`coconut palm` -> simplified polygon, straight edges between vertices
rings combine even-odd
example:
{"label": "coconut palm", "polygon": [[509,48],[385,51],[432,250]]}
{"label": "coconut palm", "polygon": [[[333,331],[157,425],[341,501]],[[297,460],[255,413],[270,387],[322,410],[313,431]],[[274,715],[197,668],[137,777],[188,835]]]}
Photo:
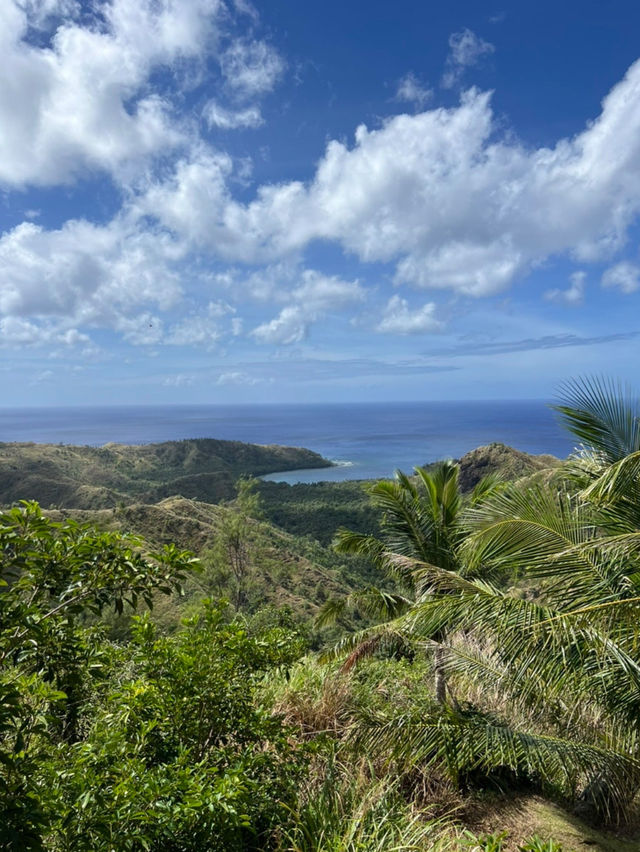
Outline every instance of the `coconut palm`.
{"label": "coconut palm", "polygon": [[[394,630],[395,619],[414,610],[426,591],[415,584],[414,561],[436,565],[445,571],[457,571],[461,568],[458,553],[464,530],[462,523],[464,506],[476,504],[496,487],[499,481],[496,476],[485,477],[476,487],[468,499],[464,499],[459,486],[459,465],[450,460],[438,463],[430,470],[416,466],[413,478],[397,470],[394,481],[385,480],[376,482],[369,490],[373,503],[382,513],[380,537],[363,535],[343,528],[339,530],[334,545],[338,552],[363,555],[371,559],[396,586],[393,590],[371,587],[354,592],[348,598],[327,601],[317,619],[318,626],[323,626],[342,617],[348,608],[361,609],[366,615],[382,622],[373,628],[348,636],[334,649],[334,653],[350,652],[343,667],[347,671],[358,661],[383,645],[411,653],[411,641],[408,632]],[[445,637],[440,629],[429,638],[434,659],[435,693],[439,703],[446,701],[446,685],[441,646]],[[404,557],[406,562],[389,560],[389,552]]]}
{"label": "coconut palm", "polygon": [[[489,775],[500,768],[573,799],[578,797],[609,819],[623,819],[640,787],[640,618],[640,431],[637,402],[609,382],[588,379],[568,386],[558,409],[565,423],[582,442],[564,481],[553,485],[516,483],[493,493],[463,514],[467,535],[462,541],[460,520],[448,567],[425,554],[407,553],[391,546],[376,555],[387,569],[412,578],[415,599],[405,612],[378,628],[417,643],[441,634],[452,637],[443,650],[446,673],[479,699],[470,707],[453,706],[438,717],[369,719],[360,732],[369,744],[390,748],[409,759],[438,764],[455,780],[475,770]],[[521,587],[505,589],[489,581],[493,568],[519,576],[534,594],[524,595]]]}

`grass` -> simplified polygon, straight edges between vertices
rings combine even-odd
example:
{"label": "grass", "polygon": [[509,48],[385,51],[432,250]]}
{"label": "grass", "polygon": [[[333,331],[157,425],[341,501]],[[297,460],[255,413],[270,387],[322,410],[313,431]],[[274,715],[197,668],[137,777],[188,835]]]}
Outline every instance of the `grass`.
{"label": "grass", "polygon": [[635,839],[632,835],[627,837],[608,831],[603,831],[582,821],[578,816],[564,810],[558,805],[536,796],[523,797],[494,794],[471,798],[456,819],[458,825],[478,835],[503,832],[507,833],[502,848],[503,852],[518,852],[520,846],[535,835],[544,840],[552,839],[561,846],[564,852],[640,852],[640,837]]}

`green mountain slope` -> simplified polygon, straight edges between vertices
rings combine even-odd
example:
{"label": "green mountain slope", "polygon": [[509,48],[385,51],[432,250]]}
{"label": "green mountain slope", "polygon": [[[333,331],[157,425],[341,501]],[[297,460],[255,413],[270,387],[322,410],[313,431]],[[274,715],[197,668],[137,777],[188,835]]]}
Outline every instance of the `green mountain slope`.
{"label": "green mountain slope", "polygon": [[214,503],[235,496],[234,482],[242,475],[256,476],[283,470],[331,466],[329,462],[314,452],[300,448],[258,445],[211,439],[188,439],[188,440],[133,446],[110,444],[100,447],[22,443],[0,443],[0,504],[9,504],[21,499],[35,499],[45,507],[56,506],[99,509],[137,501],[153,503],[175,494]]}
{"label": "green mountain slope", "polygon": [[[156,549],[170,543],[194,552],[202,560],[202,572],[189,579],[183,600],[159,596],[156,606],[156,620],[168,627],[175,625],[183,615],[203,597],[233,597],[233,579],[225,569],[223,555],[216,551],[216,544],[234,513],[234,507],[206,503],[175,496],[153,504],[136,503],[112,509],[71,509],[46,511],[53,520],[72,518],[83,523],[87,522],[102,530],[117,530],[143,536],[147,543]],[[244,539],[248,569],[245,611],[252,612],[266,606],[287,607],[304,621],[310,621],[327,597],[344,595],[365,581],[358,561],[338,555],[316,543],[297,537],[265,521],[247,518]]]}

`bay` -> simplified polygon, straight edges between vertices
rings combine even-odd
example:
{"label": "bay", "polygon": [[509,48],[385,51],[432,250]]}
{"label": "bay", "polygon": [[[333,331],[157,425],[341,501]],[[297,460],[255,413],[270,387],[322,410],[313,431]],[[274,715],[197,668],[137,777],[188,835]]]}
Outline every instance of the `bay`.
{"label": "bay", "polygon": [[397,468],[410,471],[413,467],[443,458],[457,458],[477,446],[498,441],[531,453],[550,453],[564,458],[574,448],[574,441],[561,427],[548,405],[543,400],[324,404],[146,406],[0,409],[0,442],[23,441],[101,446],[107,443],[137,444],[205,437],[256,443],[306,447],[337,463],[335,468],[270,474],[266,479],[290,483],[390,477]]}

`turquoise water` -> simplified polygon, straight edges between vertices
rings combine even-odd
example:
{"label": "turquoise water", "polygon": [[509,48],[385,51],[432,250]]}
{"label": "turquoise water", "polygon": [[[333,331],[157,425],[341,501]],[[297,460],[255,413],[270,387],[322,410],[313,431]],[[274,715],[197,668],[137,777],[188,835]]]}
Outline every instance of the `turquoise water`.
{"label": "turquoise water", "polygon": [[172,406],[85,408],[0,409],[0,441],[101,445],[110,442],[135,444],[203,437],[259,443],[307,447],[336,462],[338,466],[331,469],[273,474],[267,479],[290,482],[378,478],[392,475],[396,468],[410,470],[415,466],[446,457],[457,457],[482,444],[499,441],[531,453],[550,453],[563,457],[572,450],[575,441],[562,430],[545,401],[497,401],[288,405]]}

